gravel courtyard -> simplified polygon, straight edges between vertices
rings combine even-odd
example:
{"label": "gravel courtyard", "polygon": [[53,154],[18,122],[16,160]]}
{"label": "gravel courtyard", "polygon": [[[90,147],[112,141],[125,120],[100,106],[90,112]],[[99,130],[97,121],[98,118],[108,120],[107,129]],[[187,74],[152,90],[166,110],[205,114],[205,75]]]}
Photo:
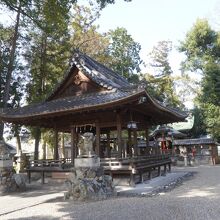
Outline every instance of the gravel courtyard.
{"label": "gravel courtyard", "polygon": [[[173,168],[173,172],[193,172],[193,176],[189,178],[181,184],[170,191],[161,192],[155,196],[149,197],[119,197],[102,201],[94,202],[86,202],[63,201],[62,196],[63,192],[58,192],[58,188],[54,188],[53,190],[45,188],[41,191],[33,190],[31,194],[23,195],[1,196],[0,199],[0,219],[30,219],[34,220],[45,219],[58,219],[91,220],[125,220],[143,220],[170,220],[174,219],[183,220],[199,220],[220,219],[220,166],[215,166],[207,165],[205,166],[180,168]],[[49,194],[44,195],[45,191]]]}

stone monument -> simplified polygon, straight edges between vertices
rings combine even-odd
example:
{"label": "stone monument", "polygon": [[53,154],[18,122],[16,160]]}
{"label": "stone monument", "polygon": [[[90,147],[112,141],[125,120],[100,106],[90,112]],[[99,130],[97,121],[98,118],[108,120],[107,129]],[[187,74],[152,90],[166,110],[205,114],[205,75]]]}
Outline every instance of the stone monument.
{"label": "stone monument", "polygon": [[93,148],[93,143],[95,139],[93,133],[87,132],[82,135],[80,146],[80,155],[75,159],[74,163],[74,167],[71,172],[69,178],[66,182],[67,187],[69,192],[64,193],[64,199],[68,199],[70,198],[74,200],[95,200],[104,199],[115,194],[114,186],[113,185],[112,179],[109,175],[104,175],[104,169],[100,165],[100,158],[94,153]]}

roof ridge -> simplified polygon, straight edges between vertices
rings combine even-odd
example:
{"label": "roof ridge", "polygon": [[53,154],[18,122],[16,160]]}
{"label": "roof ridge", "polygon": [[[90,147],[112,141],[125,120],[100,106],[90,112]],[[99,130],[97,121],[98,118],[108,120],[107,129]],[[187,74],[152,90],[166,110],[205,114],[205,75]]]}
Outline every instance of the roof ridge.
{"label": "roof ridge", "polygon": [[109,71],[110,74],[115,77],[116,76],[122,80],[123,81],[127,83],[129,83],[126,78],[125,78],[119,74],[115,72],[101,63],[98,62],[85,54],[84,55],[85,57],[91,61],[96,65],[98,64],[100,66],[108,71]]}
{"label": "roof ridge", "polygon": [[132,85],[123,77],[97,61],[93,59],[87,55],[80,52],[76,52],[74,58],[72,59],[74,63],[79,69],[84,70],[89,78],[91,78],[98,84],[105,88],[110,89],[115,88],[128,87]]}

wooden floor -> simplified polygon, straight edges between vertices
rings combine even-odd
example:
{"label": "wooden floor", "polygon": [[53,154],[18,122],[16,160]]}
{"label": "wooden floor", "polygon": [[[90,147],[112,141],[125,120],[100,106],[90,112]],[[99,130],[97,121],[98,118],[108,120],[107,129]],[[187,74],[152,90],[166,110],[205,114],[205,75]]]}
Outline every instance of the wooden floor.
{"label": "wooden floor", "polygon": [[[148,156],[140,156],[133,158],[101,158],[101,166],[103,166],[105,174],[111,175],[114,180],[115,175],[121,177],[127,176],[129,180],[129,184],[133,186],[137,183],[145,181],[146,173],[148,178],[152,178],[152,172],[157,170],[158,175],[161,175],[161,167],[163,167],[163,172],[167,173],[167,170],[171,171],[171,158],[167,155],[152,155]],[[41,181],[43,185],[46,173],[65,173],[69,172],[73,166],[70,159],[61,159],[59,160],[35,160],[29,161],[29,164],[26,170],[28,175],[29,183],[31,180],[31,173],[36,172],[41,173]]]}

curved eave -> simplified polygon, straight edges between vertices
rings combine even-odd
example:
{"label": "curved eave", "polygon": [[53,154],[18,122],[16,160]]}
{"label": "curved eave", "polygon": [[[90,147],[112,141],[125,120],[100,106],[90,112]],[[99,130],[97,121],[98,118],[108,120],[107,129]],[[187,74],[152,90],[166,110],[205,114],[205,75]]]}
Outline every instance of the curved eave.
{"label": "curved eave", "polygon": [[189,115],[175,111],[168,107],[164,106],[156,100],[154,99],[146,92],[146,94],[149,99],[152,103],[153,104],[159,109],[168,113],[170,113],[174,115],[180,119],[180,121],[182,121]]}
{"label": "curved eave", "polygon": [[[133,101],[137,100],[137,98],[141,95],[145,93],[146,92],[142,90],[142,91],[137,92],[125,97],[117,99],[117,100],[107,102],[107,103],[94,104],[88,105],[84,104],[83,106],[78,107],[73,107],[66,109],[59,109],[54,111],[35,113],[23,115],[19,115],[13,114],[15,115],[4,114],[0,114],[0,120],[7,122],[21,122],[22,120],[42,118],[48,117],[52,117],[58,115],[65,115],[71,113],[75,113],[88,111],[111,108],[118,105],[122,105],[130,102]],[[34,106],[37,107],[37,105]]]}
{"label": "curved eave", "polygon": [[[7,122],[22,123],[23,120],[27,121],[36,120],[48,117],[53,117],[65,115],[70,114],[74,114],[79,112],[96,111],[102,109],[109,109],[116,108],[125,104],[130,104],[135,102],[137,106],[138,104],[139,98],[143,96],[147,96],[147,102],[155,108],[162,112],[166,113],[172,121],[183,121],[187,116],[187,115],[170,109],[166,107],[159,103],[155,100],[143,89],[131,91],[127,93],[122,93],[122,97],[109,101],[102,97],[100,103],[91,103],[87,104],[86,102],[81,104],[78,106],[71,104],[74,106],[62,106],[62,103],[58,103],[60,107],[57,107],[56,105],[59,100],[54,100],[54,101],[38,104],[31,106],[27,106],[20,109],[25,112],[25,107],[27,112],[29,109],[39,108],[38,107],[43,109],[38,112],[24,113],[23,114],[20,112],[16,114],[16,110],[3,113],[0,112],[0,120]],[[61,99],[62,102],[71,102],[71,99]],[[147,113],[147,104],[146,106],[146,115]],[[106,94],[107,98],[109,93],[105,93]],[[88,95],[88,99],[92,98]],[[115,94],[113,91],[111,94]],[[102,98],[105,101],[102,102]],[[145,102],[144,104],[144,110],[145,108]],[[121,94],[120,90],[119,93]]]}

